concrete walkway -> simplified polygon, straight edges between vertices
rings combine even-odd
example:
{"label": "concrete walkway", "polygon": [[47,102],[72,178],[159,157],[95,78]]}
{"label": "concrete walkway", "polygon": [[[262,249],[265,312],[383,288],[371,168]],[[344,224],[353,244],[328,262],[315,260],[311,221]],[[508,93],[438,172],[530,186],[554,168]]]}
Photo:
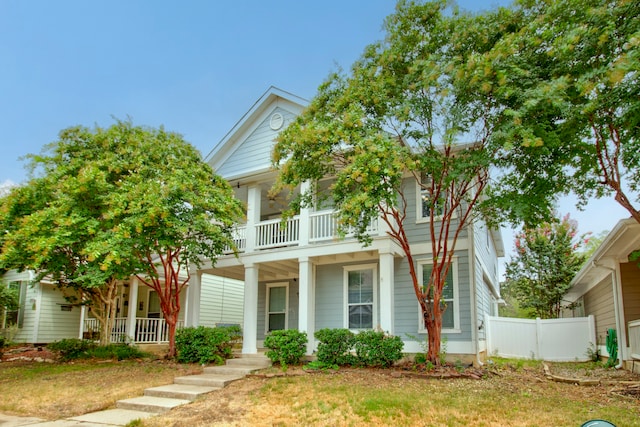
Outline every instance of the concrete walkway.
{"label": "concrete walkway", "polygon": [[222,388],[231,382],[243,378],[250,373],[271,366],[270,360],[263,355],[245,355],[239,358],[228,359],[225,366],[217,366],[205,367],[202,374],[174,378],[174,384],[145,389],[143,396],[116,401],[116,409],[104,410],[66,419],[51,421],[28,417],[16,417],[0,414],[0,427],[33,426],[62,427],[92,427],[123,426],[134,420],[148,418],[168,411],[175,407],[190,403],[200,396]]}

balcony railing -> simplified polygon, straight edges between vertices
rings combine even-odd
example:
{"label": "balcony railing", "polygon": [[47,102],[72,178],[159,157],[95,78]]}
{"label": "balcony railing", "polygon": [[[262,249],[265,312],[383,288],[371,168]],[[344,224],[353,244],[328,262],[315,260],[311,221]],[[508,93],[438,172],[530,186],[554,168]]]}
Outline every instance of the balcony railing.
{"label": "balcony railing", "polygon": [[[132,335],[136,344],[151,343],[165,343],[169,341],[168,326],[163,318],[137,318],[135,330]],[[116,318],[110,334],[110,343],[122,343],[128,341],[126,328],[127,318]],[[83,337],[95,339],[99,337],[100,325],[98,319],[93,318],[84,320]],[[177,329],[184,327],[184,322],[180,319],[176,325]]]}
{"label": "balcony railing", "polygon": [[[309,230],[300,230],[300,216],[298,215],[288,219],[284,225],[281,219],[275,219],[261,222],[256,225],[256,240],[253,247],[259,250],[273,248],[299,245],[302,233],[308,233],[308,241],[314,243],[338,239],[338,228],[336,212],[332,211],[323,211],[311,213],[309,217]],[[247,225],[238,225],[234,231],[233,239],[237,249],[240,252],[244,252],[247,247]],[[378,234],[378,220],[376,219],[367,227],[367,232],[371,234]],[[346,238],[353,237],[353,233],[347,233]],[[232,248],[228,247],[225,252],[229,253],[232,252]]]}

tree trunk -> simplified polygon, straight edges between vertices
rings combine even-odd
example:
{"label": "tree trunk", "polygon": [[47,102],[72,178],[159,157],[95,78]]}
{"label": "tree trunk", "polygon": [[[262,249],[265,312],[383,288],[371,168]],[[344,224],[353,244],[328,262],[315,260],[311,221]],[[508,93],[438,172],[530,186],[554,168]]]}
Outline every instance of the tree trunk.
{"label": "tree trunk", "polygon": [[167,322],[169,339],[169,348],[167,358],[172,359],[176,357],[177,355],[175,340],[176,329],[178,313],[175,312],[165,317],[165,321]]}

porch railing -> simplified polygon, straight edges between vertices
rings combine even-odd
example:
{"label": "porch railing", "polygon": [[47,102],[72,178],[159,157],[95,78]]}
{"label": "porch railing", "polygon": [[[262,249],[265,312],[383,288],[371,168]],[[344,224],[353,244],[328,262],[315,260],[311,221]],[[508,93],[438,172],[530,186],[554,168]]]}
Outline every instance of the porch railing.
{"label": "porch railing", "polygon": [[632,321],[628,323],[629,339],[629,344],[631,352],[631,358],[633,359],[640,360],[640,319],[638,320]]}
{"label": "porch railing", "polygon": [[[165,343],[169,341],[168,326],[163,318],[137,318],[135,330],[133,336],[135,344],[154,343]],[[127,318],[116,318],[110,334],[110,343],[119,343],[126,342],[128,334],[126,328],[127,322]],[[96,319],[85,319],[83,333],[83,337],[91,339],[97,338],[100,331],[100,322]],[[184,327],[184,321],[179,320],[176,325],[177,329]]]}
{"label": "porch railing", "polygon": [[[257,250],[279,247],[292,246],[299,245],[301,233],[308,233],[309,238],[309,242],[313,243],[330,240],[334,240],[338,238],[338,226],[335,211],[312,212],[309,217],[309,230],[300,230],[300,216],[297,215],[289,219],[283,224],[281,219],[276,219],[260,222],[255,226],[256,232],[256,240],[254,246]],[[238,251],[245,252],[247,245],[247,225],[238,225],[235,229],[233,235],[234,243]],[[378,234],[378,220],[376,219],[367,227],[367,232],[371,234]],[[224,249],[226,253],[231,253],[233,249],[230,246]],[[353,237],[354,233],[348,233],[344,236],[348,238]]]}

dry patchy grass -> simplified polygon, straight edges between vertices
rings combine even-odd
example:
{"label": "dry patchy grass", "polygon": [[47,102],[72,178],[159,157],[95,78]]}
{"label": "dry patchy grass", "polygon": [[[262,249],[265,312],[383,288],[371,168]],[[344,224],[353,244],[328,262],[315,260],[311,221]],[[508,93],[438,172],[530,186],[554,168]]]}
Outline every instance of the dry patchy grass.
{"label": "dry patchy grass", "polygon": [[276,378],[255,377],[234,383],[191,404],[174,410],[167,414],[143,421],[145,427],[176,426],[332,426],[495,426],[574,426],[595,418],[609,419],[619,426],[640,426],[640,402],[636,399],[613,394],[609,385],[586,387],[549,381],[544,376],[541,368],[502,368],[486,372],[485,378],[478,380],[464,378],[438,379],[432,377],[410,378],[398,375],[392,371],[343,369],[336,373],[316,373],[290,372],[298,375]]}
{"label": "dry patchy grass", "polygon": [[158,361],[124,361],[120,362],[108,361],[88,361],[68,363],[44,363],[19,361],[21,362],[0,362],[0,412],[13,415],[34,416],[49,419],[56,419],[73,416],[114,407],[116,400],[142,395],[144,388],[172,383],[175,376],[201,372],[198,367]]}

